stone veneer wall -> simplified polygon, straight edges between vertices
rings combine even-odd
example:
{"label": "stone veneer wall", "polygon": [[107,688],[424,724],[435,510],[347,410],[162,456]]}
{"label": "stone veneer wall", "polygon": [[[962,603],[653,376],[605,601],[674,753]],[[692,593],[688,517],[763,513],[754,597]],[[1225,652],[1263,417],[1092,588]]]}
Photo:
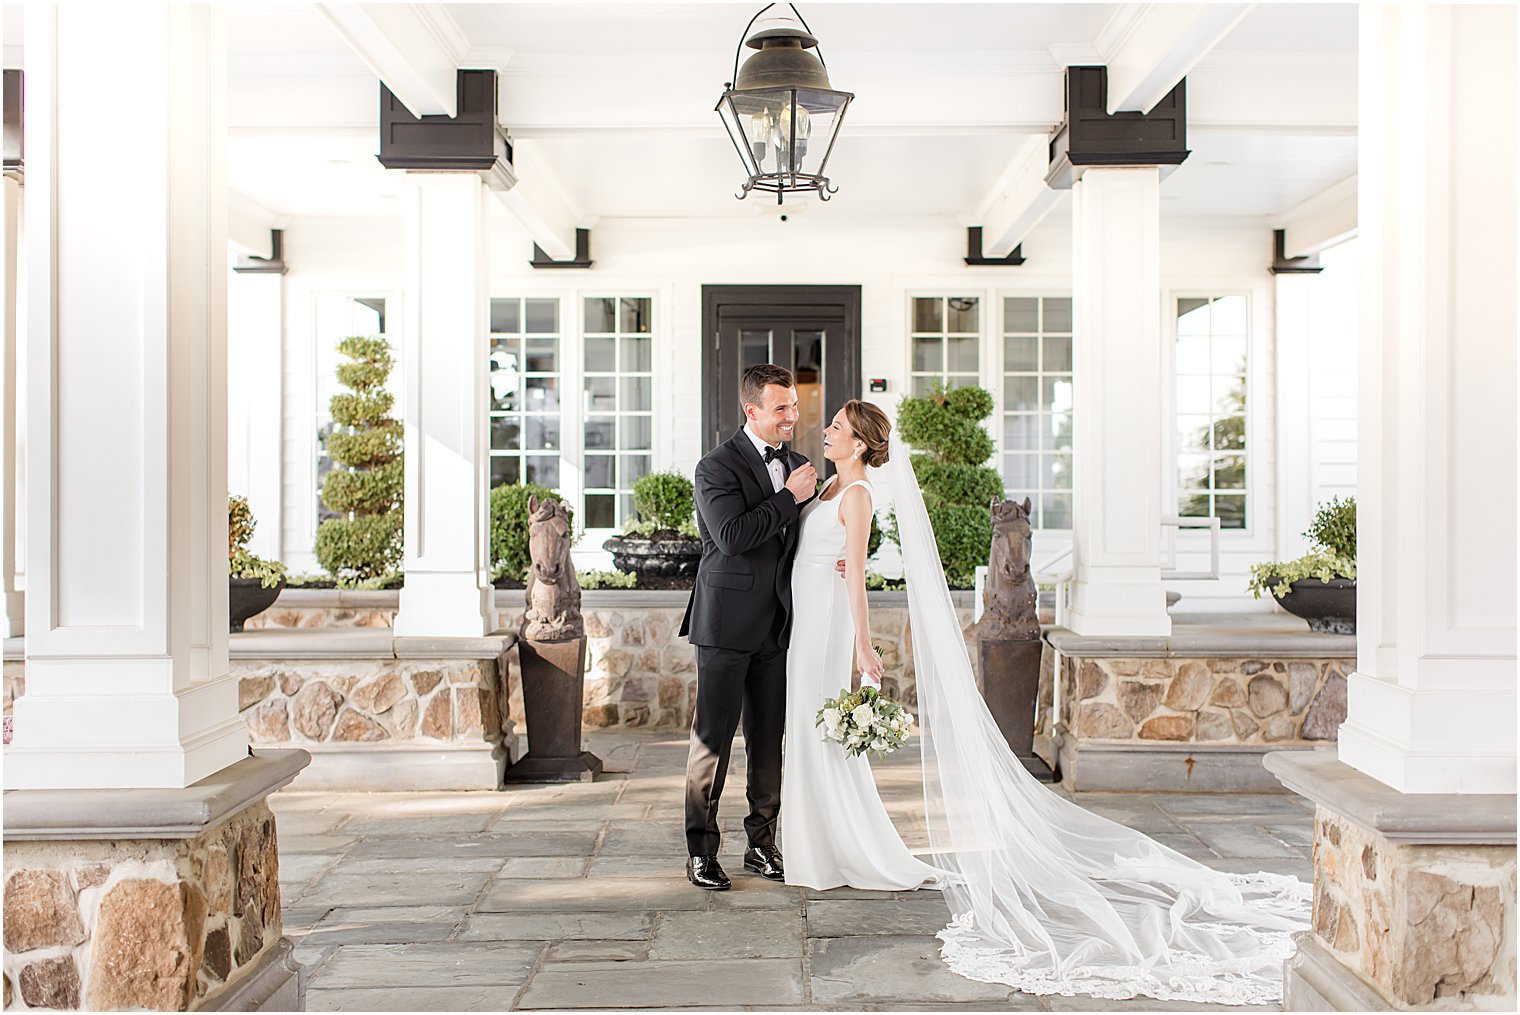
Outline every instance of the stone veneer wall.
{"label": "stone veneer wall", "polygon": [[4,1006],[8,1011],[38,1008],[109,1010],[131,1009],[194,1010],[212,1001],[283,937],[274,816],[262,800],[192,840],[43,841],[7,842],[4,851]]}
{"label": "stone veneer wall", "polygon": [[246,718],[253,745],[307,747],[314,745],[375,742],[462,744],[496,743],[502,739],[503,720],[499,677],[495,660],[442,660],[274,661],[233,659],[231,668],[239,683],[239,709]]}
{"label": "stone veneer wall", "polygon": [[[1180,742],[1285,746],[1334,740],[1346,714],[1346,671],[1354,666],[1354,659],[1271,661],[1258,658],[1063,658],[1061,717],[1067,732],[1080,740],[1110,743]],[[1048,714],[1050,693],[1048,671],[1042,680],[1042,714]],[[1047,646],[1045,652],[1047,672],[1053,651]]]}
{"label": "stone veneer wall", "polygon": [[[643,606],[630,596],[626,604],[610,609],[589,604],[584,610],[588,641],[584,718],[587,728],[688,729],[696,689],[695,651],[678,632],[685,602],[678,606]],[[900,596],[871,604],[872,635],[885,664],[884,692],[914,708],[917,704],[906,606],[892,601]],[[387,627],[397,611],[390,605],[339,607],[287,606],[278,605],[247,622],[246,628]],[[522,716],[519,666],[515,650],[510,654],[503,722]],[[511,608],[498,611],[498,630],[515,631],[521,626],[522,608]],[[974,669],[978,660],[971,628],[973,614],[969,604],[957,610],[967,637]],[[250,729],[263,722],[266,714],[250,714]],[[359,715],[378,720],[382,717],[361,705]],[[303,747],[307,741],[292,737],[289,743]],[[311,670],[314,664],[302,663],[301,672]],[[352,720],[351,731],[360,727]]]}
{"label": "stone veneer wall", "polygon": [[1339,960],[1375,987],[1396,1008],[1516,1010],[1516,851],[1514,846],[1400,845],[1320,807],[1315,818],[1314,858],[1316,873],[1311,934]]}
{"label": "stone veneer wall", "polygon": [[[587,609],[584,614],[588,639],[586,684],[584,694],[584,724],[589,728],[647,728],[677,730],[689,728],[696,695],[695,649],[678,632],[685,607],[653,607],[628,609]],[[917,709],[910,631],[905,607],[871,607],[872,638],[884,662],[883,693]],[[510,715],[522,716],[518,662],[513,653],[508,684],[511,696]],[[515,630],[521,623],[521,612],[502,611],[502,629]],[[962,609],[957,611],[969,640],[972,610]],[[849,685],[851,674],[841,674],[841,687]]]}

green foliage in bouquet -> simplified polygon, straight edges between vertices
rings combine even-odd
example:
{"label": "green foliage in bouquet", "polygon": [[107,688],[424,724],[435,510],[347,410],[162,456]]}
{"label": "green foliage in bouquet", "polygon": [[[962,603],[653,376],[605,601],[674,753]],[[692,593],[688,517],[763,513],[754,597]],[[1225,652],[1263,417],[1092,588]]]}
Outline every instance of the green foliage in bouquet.
{"label": "green foliage in bouquet", "polygon": [[[491,571],[493,578],[507,577],[517,580],[525,580],[531,563],[529,548],[529,499],[535,497],[540,500],[562,500],[557,491],[534,484],[501,484],[491,491],[490,548]],[[567,503],[567,515],[573,527],[573,513]]]}
{"label": "green foliage in bouquet", "polygon": [[257,557],[247,550],[246,546],[255,531],[256,523],[246,498],[229,495],[228,506],[229,538],[229,577],[235,578],[259,579],[262,587],[271,588],[279,585],[286,572],[285,564]]}
{"label": "green foliage in bouquet", "polygon": [[338,351],[350,360],[337,368],[338,380],[352,390],[332,397],[329,407],[336,429],[327,439],[327,452],[335,467],[325,478],[322,491],[323,504],[341,517],[324,521],[318,529],[315,550],[319,564],[342,585],[385,582],[399,570],[402,556],[403,486],[402,434],[400,423],[390,415],[394,397],[383,388],[393,365],[390,347],[382,337],[350,336],[339,342]]}
{"label": "green foliage in bouquet", "polygon": [[[936,388],[922,397],[905,397],[899,402],[897,422],[902,440],[922,452],[911,457],[935,533],[940,559],[951,587],[972,587],[975,569],[989,560],[992,534],[990,503],[1003,496],[1003,481],[996,471],[983,464],[994,454],[993,440],[980,423],[993,412],[993,398],[985,389],[974,387]],[[899,542],[895,516],[890,517],[886,537]]]}
{"label": "green foliage in bouquet", "polygon": [[855,757],[868,751],[880,758],[907,743],[914,717],[899,703],[883,695],[874,687],[864,686],[853,693],[843,689],[838,697],[826,700],[815,716],[815,728],[821,728],[824,740],[840,744],[848,756]]}
{"label": "green foliage in bouquet", "polygon": [[1320,505],[1313,521],[1304,534],[1312,543],[1311,551],[1300,558],[1285,562],[1268,562],[1252,566],[1249,587],[1257,599],[1267,590],[1280,599],[1290,593],[1293,582],[1304,579],[1316,579],[1327,582],[1338,578],[1352,580],[1356,579],[1356,510],[1354,497],[1343,500],[1337,497]]}

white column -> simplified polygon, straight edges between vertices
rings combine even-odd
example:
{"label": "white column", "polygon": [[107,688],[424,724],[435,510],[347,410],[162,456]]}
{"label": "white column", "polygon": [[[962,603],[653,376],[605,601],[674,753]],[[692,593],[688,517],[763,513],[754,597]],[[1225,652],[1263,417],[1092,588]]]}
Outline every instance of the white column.
{"label": "white column", "polygon": [[1358,668],[1349,680],[1349,714],[1338,739],[1341,760],[1404,793],[1515,793],[1516,637],[1516,13],[1512,7],[1366,6],[1361,8],[1359,155],[1360,168],[1361,304],[1358,494]]}
{"label": "white column", "polygon": [[487,359],[488,261],[483,181],[474,173],[409,173],[405,192],[406,268],[403,339],[405,460],[404,497],[405,580],[395,624],[396,636],[480,637],[494,627],[487,557],[488,516],[486,370]]}
{"label": "white column", "polygon": [[17,367],[19,266],[17,242],[23,190],[17,180],[7,177],[0,181],[0,253],[0,300],[0,330],[3,334],[3,348],[0,352],[0,583],[0,637],[14,637],[23,634],[24,597],[17,584],[18,458],[17,412],[18,376]]}
{"label": "white column", "polygon": [[255,555],[270,559],[281,559],[282,474],[281,469],[283,406],[283,274],[251,272],[233,274],[229,282],[228,297],[228,480],[229,492],[247,497],[257,525],[248,549]]}
{"label": "white column", "polygon": [[1073,186],[1074,424],[1074,582],[1067,624],[1077,634],[1132,636],[1168,635],[1171,629],[1161,577],[1161,504],[1173,486],[1162,475],[1162,338],[1159,269],[1159,170],[1153,167],[1088,168]]}
{"label": "white column", "polygon": [[1276,546],[1272,559],[1291,561],[1309,550],[1309,540],[1302,535],[1313,519],[1316,499],[1314,437],[1313,433],[1314,335],[1313,291],[1320,275],[1282,273],[1274,276],[1275,301],[1276,395],[1277,436]]}
{"label": "white column", "polygon": [[[226,576],[226,69],[225,14],[218,6],[157,4],[32,6],[27,10],[26,207],[28,262],[28,503],[27,692],[16,704],[15,740],[6,753],[6,788],[184,787],[246,757],[246,736],[228,666]],[[110,95],[115,115],[101,116],[102,95]]]}

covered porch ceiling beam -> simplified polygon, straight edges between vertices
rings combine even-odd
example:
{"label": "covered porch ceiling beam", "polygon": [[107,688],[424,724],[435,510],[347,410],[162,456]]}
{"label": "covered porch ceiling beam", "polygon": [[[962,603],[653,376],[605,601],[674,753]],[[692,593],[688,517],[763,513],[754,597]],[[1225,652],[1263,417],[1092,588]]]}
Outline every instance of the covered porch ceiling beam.
{"label": "covered porch ceiling beam", "polygon": [[1167,94],[1251,11],[1253,4],[1122,4],[1100,32],[1094,44],[1108,69],[1108,114],[1123,111],[1149,112]]}
{"label": "covered porch ceiling beam", "polygon": [[1357,213],[1358,181],[1355,175],[1300,203],[1279,217],[1273,227],[1285,230],[1284,255],[1289,258],[1313,255],[1353,237],[1357,232]]}
{"label": "covered porch ceiling beam", "polygon": [[1047,135],[1034,135],[1025,140],[1004,174],[977,208],[973,224],[982,226],[983,254],[993,258],[1007,256],[1069,192],[1050,188],[1046,182],[1049,159]]}
{"label": "covered porch ceiling beam", "polygon": [[238,191],[228,190],[228,243],[241,254],[267,259],[273,256],[271,237],[273,231],[282,227],[282,221],[277,214]]}
{"label": "covered porch ceiling beam", "polygon": [[456,74],[469,47],[469,40],[442,4],[316,3],[315,7],[363,61],[413,115],[457,115]]}
{"label": "covered porch ceiling beam", "polygon": [[492,192],[502,206],[516,218],[537,245],[552,259],[563,261],[575,259],[575,240],[577,227],[587,227],[592,224],[583,221],[582,214],[569,197],[540,146],[532,140],[514,139],[511,178],[492,177],[489,181]]}

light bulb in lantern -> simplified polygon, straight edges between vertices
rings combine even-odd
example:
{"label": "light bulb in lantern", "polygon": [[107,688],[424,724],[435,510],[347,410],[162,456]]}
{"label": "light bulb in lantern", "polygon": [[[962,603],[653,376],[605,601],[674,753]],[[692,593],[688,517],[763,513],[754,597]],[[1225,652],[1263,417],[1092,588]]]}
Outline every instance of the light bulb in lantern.
{"label": "light bulb in lantern", "polygon": [[750,116],[749,129],[749,139],[756,164],[764,164],[767,146],[770,141],[773,128],[771,118],[768,110],[762,110]]}
{"label": "light bulb in lantern", "polygon": [[[803,106],[788,102],[781,109],[776,124],[773,141],[779,153],[793,147],[796,160],[800,162],[806,155],[807,144],[811,131],[810,116]],[[795,115],[795,139],[791,138],[794,113]],[[796,141],[794,145],[787,143],[792,140]]]}

